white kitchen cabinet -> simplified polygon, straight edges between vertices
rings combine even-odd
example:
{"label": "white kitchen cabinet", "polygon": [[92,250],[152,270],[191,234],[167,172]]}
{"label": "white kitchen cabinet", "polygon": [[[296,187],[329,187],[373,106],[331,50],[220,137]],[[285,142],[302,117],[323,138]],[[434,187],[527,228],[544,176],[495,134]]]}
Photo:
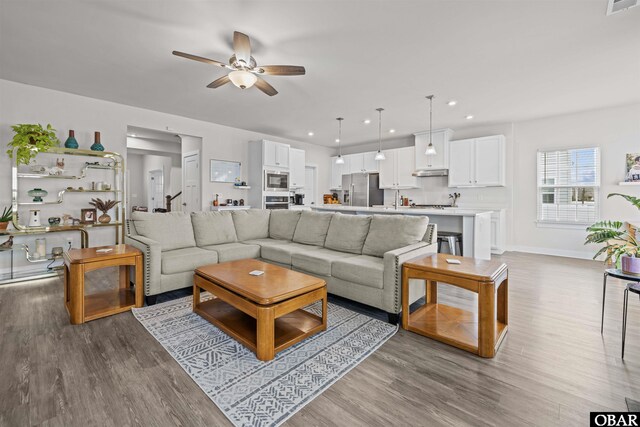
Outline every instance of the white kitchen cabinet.
{"label": "white kitchen cabinet", "polygon": [[289,152],[290,166],[290,188],[293,189],[303,188],[305,185],[305,150],[290,148]]}
{"label": "white kitchen cabinet", "polygon": [[426,155],[425,152],[429,144],[429,132],[422,132],[414,134],[415,144],[415,170],[446,169],[449,167],[449,153],[448,144],[453,134],[452,129],[441,129],[432,131],[431,135],[433,145],[436,151],[436,155]]}
{"label": "white kitchen cabinet", "polygon": [[505,186],[505,140],[503,135],[495,135],[486,137],[452,141],[449,142],[449,187],[472,187]]}
{"label": "white kitchen cabinet", "polygon": [[378,162],[375,158],[376,152],[368,152],[364,153],[360,153],[347,155],[343,156],[350,164],[349,169],[349,173],[353,173],[378,172]]}
{"label": "white kitchen cabinet", "polygon": [[344,164],[336,164],[337,156],[331,157],[331,190],[342,190],[342,174],[350,174],[350,159],[344,155],[343,158],[345,160]]}
{"label": "white kitchen cabinet", "polygon": [[417,178],[412,176],[414,170],[415,156],[415,152],[414,147],[407,147],[403,148],[390,150],[383,150],[386,159],[378,162],[379,172],[379,187],[389,189],[400,189],[417,188]]}
{"label": "white kitchen cabinet", "polygon": [[506,242],[506,213],[505,209],[497,209],[491,212],[491,252],[495,254],[502,254],[505,252]]}
{"label": "white kitchen cabinet", "polygon": [[266,140],[262,140],[263,148],[263,166],[282,168],[289,168],[289,155],[290,145]]}
{"label": "white kitchen cabinet", "polygon": [[374,159],[377,153],[377,152],[373,151],[375,152],[369,152],[363,153],[363,163],[364,171],[367,172],[378,172],[378,161]]}

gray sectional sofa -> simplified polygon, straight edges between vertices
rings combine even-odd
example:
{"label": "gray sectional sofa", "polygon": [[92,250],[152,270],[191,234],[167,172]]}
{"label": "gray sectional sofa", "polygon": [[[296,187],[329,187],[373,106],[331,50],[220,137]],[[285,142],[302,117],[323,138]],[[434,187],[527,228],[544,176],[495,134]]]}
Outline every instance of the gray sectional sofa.
{"label": "gray sectional sofa", "polygon": [[[391,321],[395,321],[401,309],[401,266],[406,260],[419,256],[436,253],[436,227],[422,216],[386,215],[361,216],[303,211],[249,209],[231,212],[161,213],[133,212],[127,223],[127,235],[125,242],[142,250],[145,256],[144,288],[148,303],[154,303],[157,294],[193,285],[193,269],[203,265],[247,258],[255,258],[322,278],[326,281],[330,293],[381,309],[389,313]],[[410,301],[414,301],[424,295],[424,285],[417,281],[411,284]]]}

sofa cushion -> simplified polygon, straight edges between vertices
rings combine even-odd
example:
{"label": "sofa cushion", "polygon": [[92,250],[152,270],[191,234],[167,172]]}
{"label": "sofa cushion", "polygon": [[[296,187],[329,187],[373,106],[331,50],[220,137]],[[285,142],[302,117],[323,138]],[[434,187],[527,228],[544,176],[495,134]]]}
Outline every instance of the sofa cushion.
{"label": "sofa cushion", "polygon": [[197,246],[201,247],[219,244],[236,242],[237,238],[234,223],[230,212],[226,211],[214,212],[194,212],[190,214]]}
{"label": "sofa cushion", "polygon": [[182,212],[158,213],[152,213],[135,211],[131,213],[131,218],[135,223],[135,228],[140,235],[148,238],[159,243],[163,252],[178,249],[196,246],[190,215]]}
{"label": "sofa cushion", "polygon": [[416,243],[420,242],[425,235],[428,224],[428,217],[424,216],[394,215],[374,215],[371,222],[368,234],[363,247],[362,254],[382,257],[385,252],[393,250]]}
{"label": "sofa cushion", "polygon": [[333,214],[308,211],[303,211],[297,224],[293,238],[293,242],[319,246],[323,246],[325,241],[326,236]]}
{"label": "sofa cushion", "polygon": [[161,274],[171,274],[180,273],[188,271],[192,271],[201,266],[210,264],[214,264],[218,262],[218,256],[217,252],[207,250],[195,247],[164,251],[161,257]]}
{"label": "sofa cushion", "polygon": [[277,245],[269,245],[261,247],[261,258],[271,261],[290,266],[292,262],[292,255],[295,253],[299,253],[312,250],[310,251],[321,249],[316,246],[291,242],[279,241],[284,243],[283,244]]}
{"label": "sofa cushion", "polygon": [[374,288],[383,289],[383,284],[384,262],[383,258],[365,255],[358,256],[337,260],[332,263],[331,276],[347,281],[362,285],[369,286]]}
{"label": "sofa cushion", "polygon": [[336,212],[331,220],[324,246],[327,248],[350,253],[361,254],[363,246],[369,230],[371,220],[371,216],[353,215],[344,215]]}
{"label": "sofa cushion", "polygon": [[269,237],[275,239],[292,240],[296,227],[301,215],[301,211],[279,210],[275,210],[271,212],[269,222]]}
{"label": "sofa cushion", "polygon": [[232,216],[235,227],[236,234],[239,241],[243,241],[252,239],[269,238],[269,220],[270,210],[252,209],[247,210],[238,210],[232,212]]}
{"label": "sofa cushion", "polygon": [[261,239],[256,239],[246,240],[241,243],[259,245],[261,248],[267,246],[277,246],[285,244],[290,243],[289,241],[285,240],[281,240],[269,238],[265,238]]}
{"label": "sofa cushion", "polygon": [[260,257],[260,246],[256,245],[236,242],[234,243],[229,243],[206,246],[202,248],[213,252],[214,250],[218,255],[218,262],[225,262],[234,260]]}
{"label": "sofa cushion", "polygon": [[312,274],[316,274],[324,276],[331,276],[332,262],[342,259],[357,256],[355,255],[322,248],[314,250],[294,253],[291,258],[291,264],[294,268],[308,272]]}

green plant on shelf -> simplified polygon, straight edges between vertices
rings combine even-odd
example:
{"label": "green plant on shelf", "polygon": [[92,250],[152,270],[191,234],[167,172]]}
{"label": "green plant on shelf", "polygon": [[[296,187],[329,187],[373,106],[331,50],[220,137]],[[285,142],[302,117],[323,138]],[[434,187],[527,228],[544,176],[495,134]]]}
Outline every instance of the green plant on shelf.
{"label": "green plant on shelf", "polygon": [[17,165],[23,164],[26,165],[30,164],[33,159],[39,153],[48,151],[50,148],[59,146],[60,142],[56,135],[55,131],[49,123],[45,128],[39,124],[19,124],[11,126],[15,134],[11,142],[8,143],[8,148],[7,153],[12,159],[15,151]]}
{"label": "green plant on shelf", "polygon": [[12,219],[13,212],[11,206],[9,206],[4,208],[1,216],[0,217],[0,223],[5,222],[10,222]]}

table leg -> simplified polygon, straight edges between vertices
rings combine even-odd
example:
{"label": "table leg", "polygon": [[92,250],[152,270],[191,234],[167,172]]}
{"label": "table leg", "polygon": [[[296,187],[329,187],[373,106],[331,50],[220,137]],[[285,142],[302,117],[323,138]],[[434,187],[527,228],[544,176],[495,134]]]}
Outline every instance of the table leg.
{"label": "table leg", "polygon": [[425,302],[428,303],[437,303],[437,292],[438,290],[436,281],[427,280],[426,283],[426,291]]}
{"label": "table leg", "polygon": [[275,356],[274,342],[275,338],[274,333],[275,320],[274,316],[274,312],[272,308],[260,307],[257,310],[257,331],[256,354],[257,358],[262,361],[272,360]]}
{"label": "table leg", "polygon": [[201,293],[200,287],[196,284],[194,284],[193,287],[193,304],[192,308],[195,312],[195,310],[200,303],[201,299],[200,293]]}
{"label": "table leg", "polygon": [[137,255],[135,261],[135,306],[139,308],[143,306],[144,291],[143,266],[143,255]]}
{"label": "table leg", "polygon": [[85,273],[83,264],[70,264],[69,284],[70,300],[69,308],[70,320],[71,324],[80,324],[84,323],[84,285]]}
{"label": "table leg", "polygon": [[119,266],[119,287],[122,289],[126,289],[129,287],[130,277],[130,273],[129,266],[127,265],[123,265]]}
{"label": "table leg", "polygon": [[604,314],[605,307],[606,287],[608,274],[605,270],[603,280],[603,290],[602,305],[601,326],[601,335],[603,334],[603,330]]}
{"label": "table leg", "polygon": [[496,328],[495,309],[495,282],[479,283],[478,292],[478,355],[482,357],[493,357],[495,354],[495,332]]}
{"label": "table leg", "polygon": [[497,291],[497,320],[503,324],[508,325],[508,278],[505,279],[500,285]]}
{"label": "table leg", "polygon": [[403,267],[402,270],[402,285],[401,289],[402,319],[402,329],[408,329],[409,309],[409,281],[410,269]]}
{"label": "table leg", "polygon": [[325,331],[327,327],[328,318],[328,314],[327,305],[328,304],[326,290],[325,291],[322,300],[322,324],[323,326],[322,330]]}

